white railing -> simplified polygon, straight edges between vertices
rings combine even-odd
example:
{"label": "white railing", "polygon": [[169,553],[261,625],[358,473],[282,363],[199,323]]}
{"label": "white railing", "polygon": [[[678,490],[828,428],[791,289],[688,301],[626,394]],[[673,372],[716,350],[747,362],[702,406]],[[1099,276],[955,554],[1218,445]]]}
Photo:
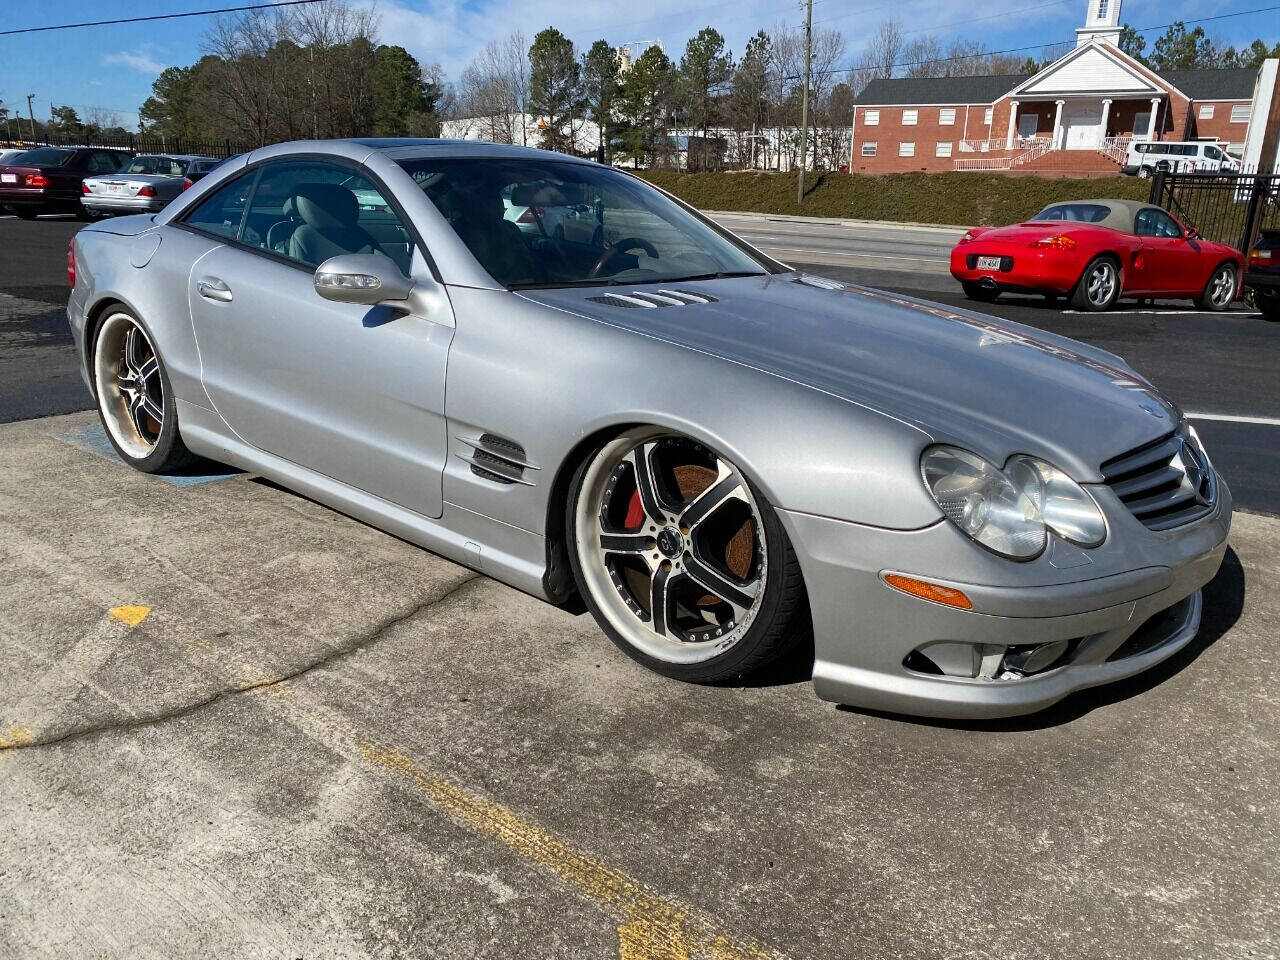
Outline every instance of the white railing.
{"label": "white railing", "polygon": [[1016,165],[1024,164],[1048,152],[1052,147],[1052,138],[1021,137],[1016,139],[1013,148],[1009,148],[1004,141],[989,140],[985,141],[961,141],[961,152],[971,153],[1002,152],[1004,156],[962,158],[954,160],[954,169],[958,171],[981,172],[1010,170]]}
{"label": "white railing", "polygon": [[1122,166],[1126,161],[1127,151],[1134,138],[1130,136],[1113,136],[1104,138],[1099,149],[1101,153]]}

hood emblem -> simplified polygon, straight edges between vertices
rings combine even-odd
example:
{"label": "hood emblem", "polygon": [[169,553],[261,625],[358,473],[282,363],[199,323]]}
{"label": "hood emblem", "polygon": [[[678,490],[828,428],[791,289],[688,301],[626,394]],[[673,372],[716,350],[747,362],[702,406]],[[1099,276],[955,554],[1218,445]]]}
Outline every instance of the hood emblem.
{"label": "hood emblem", "polygon": [[1209,469],[1207,462],[1196,445],[1184,438],[1179,438],[1177,458],[1180,463],[1188,484],[1192,489],[1196,501],[1199,505],[1206,506],[1210,504],[1210,500],[1205,491],[1207,477]]}

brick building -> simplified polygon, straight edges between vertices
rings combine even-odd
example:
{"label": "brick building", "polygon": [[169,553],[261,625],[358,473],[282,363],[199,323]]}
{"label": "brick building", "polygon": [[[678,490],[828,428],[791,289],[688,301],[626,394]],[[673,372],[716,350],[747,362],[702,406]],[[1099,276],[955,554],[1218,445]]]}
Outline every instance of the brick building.
{"label": "brick building", "polygon": [[1036,74],[873,80],[855,100],[851,170],[861,173],[967,170],[986,170],[1046,174],[1102,174],[1118,172],[1130,139],[1217,140],[1231,153],[1240,153],[1252,111],[1257,70],[1245,69],[1154,72],[1119,49],[1121,0],[1089,0],[1085,25],[1077,30],[1077,47]]}

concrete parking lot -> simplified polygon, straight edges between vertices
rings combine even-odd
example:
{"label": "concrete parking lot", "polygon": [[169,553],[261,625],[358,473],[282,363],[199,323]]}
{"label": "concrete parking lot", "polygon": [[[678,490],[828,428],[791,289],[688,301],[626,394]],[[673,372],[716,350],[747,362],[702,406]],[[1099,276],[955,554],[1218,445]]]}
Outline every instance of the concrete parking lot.
{"label": "concrete parking lot", "polygon": [[[1145,676],[1076,696],[1042,716],[989,724],[930,723],[837,708],[814,699],[802,664],[787,664],[748,686],[692,687],[651,675],[615,650],[588,617],[551,607],[247,474],[144,477],[106,454],[85,406],[57,323],[56,267],[42,260],[24,271],[0,270],[0,490],[0,802],[8,815],[0,840],[0,957],[318,957],[809,958],[1262,958],[1280,953],[1280,845],[1274,825],[1280,812],[1280,659],[1280,519],[1249,508],[1237,514],[1226,565],[1207,590],[1205,627],[1193,646]],[[1271,403],[1255,333],[1244,316],[1230,320],[1253,351],[1234,360],[1251,380],[1222,385],[1232,403]],[[62,246],[71,224],[0,220],[0,249]],[[1188,316],[1188,335],[1211,338]]]}

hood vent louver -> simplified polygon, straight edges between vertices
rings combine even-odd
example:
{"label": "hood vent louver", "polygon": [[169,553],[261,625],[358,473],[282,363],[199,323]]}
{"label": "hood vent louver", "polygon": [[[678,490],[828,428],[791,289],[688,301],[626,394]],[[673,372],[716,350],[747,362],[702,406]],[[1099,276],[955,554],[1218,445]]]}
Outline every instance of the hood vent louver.
{"label": "hood vent louver", "polygon": [[821,289],[837,291],[847,289],[844,283],[826,278],[812,275],[801,274],[795,278],[793,282]]}
{"label": "hood vent louver", "polygon": [[681,306],[718,302],[718,298],[704,293],[696,293],[687,290],[661,289],[654,292],[640,291],[625,293],[612,293],[586,298],[590,301],[616,307],[653,309],[658,307]]}
{"label": "hood vent louver", "polygon": [[491,482],[507,485],[511,484],[534,485],[533,481],[527,478],[526,472],[541,469],[528,462],[524,448],[514,441],[489,433],[483,433],[478,440],[460,436],[455,438],[468,447],[470,452],[455,454],[469,464],[473,474]]}

